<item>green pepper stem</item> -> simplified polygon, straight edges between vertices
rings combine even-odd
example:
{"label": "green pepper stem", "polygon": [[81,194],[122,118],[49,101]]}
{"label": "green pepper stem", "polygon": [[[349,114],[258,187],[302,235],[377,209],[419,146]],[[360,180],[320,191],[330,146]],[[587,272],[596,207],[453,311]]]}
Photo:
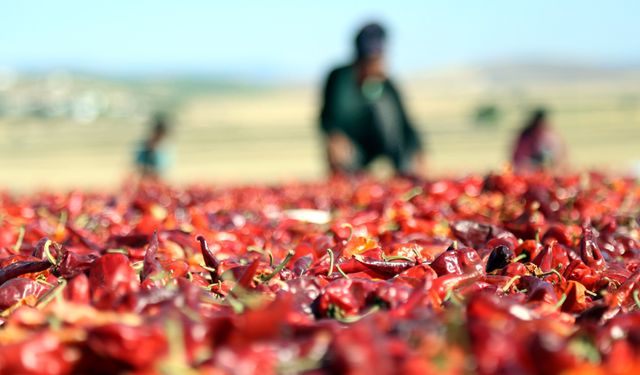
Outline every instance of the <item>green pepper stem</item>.
{"label": "green pepper stem", "polygon": [[587,289],[585,289],[585,293],[591,296],[596,297],[598,294],[591,291]]}
{"label": "green pepper stem", "polygon": [[215,274],[216,270],[217,269],[210,267],[201,264],[200,267],[201,267],[206,270],[210,272],[214,272]]}
{"label": "green pepper stem", "polygon": [[334,254],[332,250],[333,249],[328,248],[327,251],[327,252],[329,255],[330,260],[328,274],[327,272],[327,276],[329,276],[333,273],[334,263]]}
{"label": "green pepper stem", "polygon": [[638,308],[640,309],[640,300],[639,293],[640,295],[640,290],[636,289],[633,293],[632,295],[635,303]]}
{"label": "green pepper stem", "polygon": [[414,187],[410,190],[404,193],[401,197],[401,199],[408,202],[409,201],[415,197],[420,195],[424,192],[422,188],[417,186],[415,187]]}
{"label": "green pepper stem", "polygon": [[112,249],[108,249],[104,252],[106,253],[113,254],[122,254],[128,256],[129,254],[127,250],[123,248],[116,248]]}
{"label": "green pepper stem", "polygon": [[356,322],[380,310],[380,306],[376,305],[372,307],[366,312],[361,315],[353,316],[335,316],[334,319],[342,323],[346,323],[347,324]]}
{"label": "green pepper stem", "polygon": [[521,278],[521,275],[516,275],[509,279],[509,280],[502,289],[504,293],[508,292],[510,288],[517,280]]}
{"label": "green pepper stem", "polygon": [[270,280],[276,275],[280,273],[289,262],[295,254],[294,250],[289,250],[286,256],[282,262],[274,269],[272,273],[262,279],[263,282],[266,282]]}
{"label": "green pepper stem", "polygon": [[40,298],[36,304],[36,308],[42,308],[51,302],[55,298],[61,294],[67,284],[66,280],[62,278],[56,286],[51,289],[41,298]]}
{"label": "green pepper stem", "polygon": [[341,226],[341,228],[348,228],[350,231],[347,241],[347,242],[351,241],[351,240],[353,236],[354,230],[352,224],[348,223],[343,223]]}
{"label": "green pepper stem", "polygon": [[388,257],[383,255],[383,259],[386,261],[403,260],[405,260],[410,262],[414,262],[418,259],[412,259],[408,257],[399,255],[388,256]]}
{"label": "green pepper stem", "polygon": [[53,256],[50,251],[50,247],[52,243],[52,241],[51,240],[47,240],[44,245],[43,250],[44,254],[49,261],[52,265],[56,266],[58,265],[56,260]]}
{"label": "green pepper stem", "polygon": [[413,248],[411,249],[414,254],[416,258],[416,262],[418,262],[421,257],[422,257],[420,253],[417,249]]}
{"label": "green pepper stem", "polygon": [[561,280],[564,278],[562,274],[556,269],[555,269],[550,270],[550,271],[542,273],[538,275],[537,276],[542,278],[553,274],[557,275],[560,279]]}
{"label": "green pepper stem", "polygon": [[274,259],[272,252],[269,250],[267,250],[267,254],[269,259],[269,266],[272,267],[273,267]]}
{"label": "green pepper stem", "polygon": [[273,268],[273,262],[274,260],[272,252],[269,250],[261,248],[257,246],[248,246],[247,248],[247,252],[254,252],[268,257],[269,261],[269,266]]}
{"label": "green pepper stem", "polygon": [[349,279],[349,277],[341,268],[337,263],[335,266],[338,271],[344,278]]}
{"label": "green pepper stem", "polygon": [[554,306],[555,309],[557,309],[561,308],[565,301],[566,301],[567,297],[568,296],[564,293],[563,293],[561,298]]}
{"label": "green pepper stem", "polygon": [[25,233],[25,228],[23,224],[19,229],[18,237],[15,244],[13,248],[14,252],[19,252],[20,249],[22,245]]}

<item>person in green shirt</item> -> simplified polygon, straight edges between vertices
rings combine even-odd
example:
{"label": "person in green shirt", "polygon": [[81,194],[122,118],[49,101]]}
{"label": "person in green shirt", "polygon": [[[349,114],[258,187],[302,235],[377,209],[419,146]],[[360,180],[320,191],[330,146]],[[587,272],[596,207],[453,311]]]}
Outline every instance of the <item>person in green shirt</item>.
{"label": "person in green shirt", "polygon": [[361,172],[374,160],[381,156],[389,158],[398,174],[420,177],[424,177],[425,161],[423,149],[419,136],[407,116],[397,89],[386,73],[384,58],[386,35],[384,28],[375,22],[363,27],[358,33],[355,40],[356,57],[353,63],[332,70],[328,77],[324,88],[323,103],[320,119],[320,128],[325,137],[327,160],[331,173],[345,173],[349,174]]}
{"label": "person in green shirt", "polygon": [[165,173],[171,163],[171,151],[167,144],[166,139],[168,138],[169,128],[166,117],[161,114],[156,114],[151,124],[150,131],[146,139],[140,144],[135,153],[135,163],[138,171],[141,176],[147,178],[158,179]]}

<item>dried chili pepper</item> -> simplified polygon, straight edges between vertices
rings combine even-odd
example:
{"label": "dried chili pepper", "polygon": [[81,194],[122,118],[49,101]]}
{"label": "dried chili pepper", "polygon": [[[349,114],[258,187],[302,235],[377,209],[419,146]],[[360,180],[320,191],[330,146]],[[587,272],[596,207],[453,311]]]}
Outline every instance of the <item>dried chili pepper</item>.
{"label": "dried chili pepper", "polygon": [[487,261],[486,267],[485,271],[488,273],[506,267],[511,261],[514,257],[514,252],[506,246],[502,245],[499,245],[491,252]]}
{"label": "dried chili pepper", "polygon": [[394,276],[416,265],[415,261],[399,260],[390,261],[378,260],[374,260],[367,258],[359,256],[355,256],[354,259],[363,265],[368,269],[377,273],[389,276]]}
{"label": "dried chili pepper", "polygon": [[159,244],[157,231],[154,231],[151,237],[149,244],[146,249],[144,258],[143,263],[143,267],[139,278],[143,281],[148,277],[153,274],[158,272],[162,272],[163,269],[162,266],[156,257],[157,255]]}
{"label": "dried chili pepper", "polygon": [[70,251],[65,251],[63,247],[62,254],[55,269],[56,274],[68,279],[72,278],[79,274],[84,272],[90,269],[92,265],[100,256],[91,253],[87,254],[80,254]]}
{"label": "dried chili pepper", "polygon": [[589,222],[585,222],[582,227],[583,233],[580,243],[580,254],[583,261],[586,265],[597,270],[602,270],[606,265],[605,261],[595,239],[592,228]]}
{"label": "dried chili pepper", "polygon": [[220,264],[212,252],[209,248],[206,239],[202,236],[197,236],[195,240],[199,241],[202,255],[206,266],[210,268],[210,274],[213,284],[219,280],[217,272],[219,272],[219,268]]}
{"label": "dried chili pepper", "polygon": [[0,269],[0,285],[12,279],[26,274],[33,273],[41,272],[48,269],[53,265],[48,261],[18,261]]}

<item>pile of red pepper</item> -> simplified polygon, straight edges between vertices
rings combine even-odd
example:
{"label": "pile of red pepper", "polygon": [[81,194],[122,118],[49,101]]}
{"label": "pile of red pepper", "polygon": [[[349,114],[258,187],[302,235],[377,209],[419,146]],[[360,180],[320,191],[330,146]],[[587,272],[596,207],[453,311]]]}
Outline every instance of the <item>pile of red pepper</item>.
{"label": "pile of red pepper", "polygon": [[428,182],[397,179],[381,182],[365,178],[336,178],[323,183],[223,188],[196,186],[182,189],[151,182],[125,185],[116,195],[82,192],[0,195],[0,374],[128,373],[133,374],[332,374],[626,374],[640,371],[640,185],[631,179],[594,173],[558,177],[545,174],[523,176],[505,173]]}

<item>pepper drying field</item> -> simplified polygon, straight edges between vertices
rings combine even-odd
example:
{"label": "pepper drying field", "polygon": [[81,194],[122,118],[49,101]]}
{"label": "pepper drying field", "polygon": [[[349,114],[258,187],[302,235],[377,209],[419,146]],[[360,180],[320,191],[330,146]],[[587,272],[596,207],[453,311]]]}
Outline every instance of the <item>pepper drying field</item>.
{"label": "pepper drying field", "polygon": [[506,171],[501,174],[425,182],[396,179],[382,182],[366,179],[335,179],[319,183],[221,188],[202,186],[179,188],[152,183],[128,184],[115,194],[74,191],[65,194],[43,193],[0,197],[0,374],[132,373],[137,374],[201,373],[208,374],[469,374],[625,374],[640,371],[640,255],[639,228],[640,188],[634,180],[594,173],[559,177],[547,175],[516,176]]}

